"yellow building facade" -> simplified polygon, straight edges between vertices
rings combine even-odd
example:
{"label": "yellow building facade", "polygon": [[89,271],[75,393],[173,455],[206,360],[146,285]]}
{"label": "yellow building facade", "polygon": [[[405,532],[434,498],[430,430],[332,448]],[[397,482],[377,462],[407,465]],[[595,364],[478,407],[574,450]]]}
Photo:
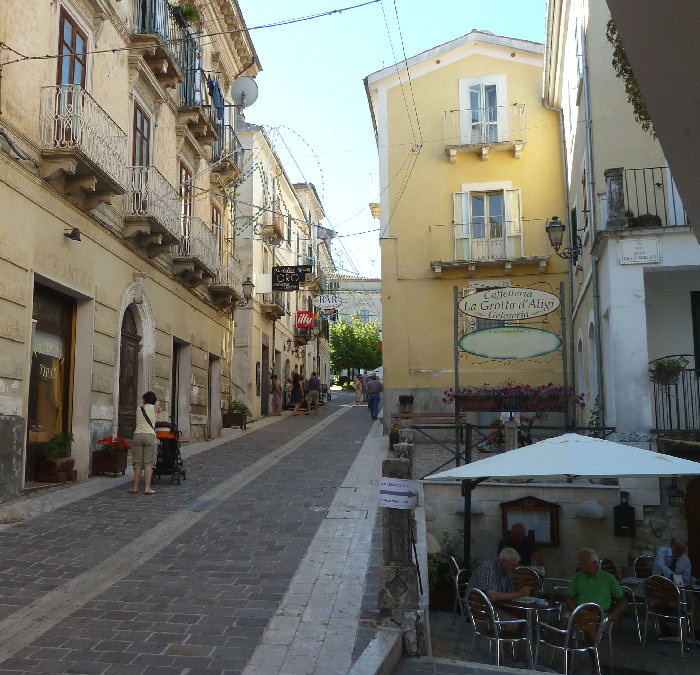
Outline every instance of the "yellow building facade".
{"label": "yellow building facade", "polygon": [[[464,36],[367,76],[365,83],[379,152],[385,414],[398,410],[398,395],[412,393],[415,398],[414,410],[442,410],[443,392],[454,385],[455,286],[460,298],[489,289],[519,288],[560,295],[560,283],[566,280],[566,263],[550,249],[544,225],[549,218],[565,216],[562,152],[558,113],[541,105],[544,45],[473,30]],[[560,310],[532,319],[498,320],[459,313],[457,322],[460,339],[481,339],[481,345],[459,355],[459,386],[495,386],[508,382],[535,385],[563,382],[562,348],[542,353],[563,337]],[[517,354],[528,358],[508,358],[493,347],[502,333],[493,333],[493,341],[475,332],[508,326],[544,331]]]}
{"label": "yellow building facade", "polygon": [[[116,3],[105,0],[65,0],[34,4],[28,21],[26,2],[7,0],[0,4],[0,41],[4,42],[0,136],[0,423],[0,499],[43,484],[40,466],[48,442],[55,433],[73,433],[74,479],[85,479],[90,471],[90,453],[102,436],[131,436],[140,397],[149,389],[156,392],[165,418],[175,417],[186,441],[218,435],[229,395],[233,341],[232,304],[242,297],[241,276],[230,242],[226,187],[238,170],[232,108],[225,105],[230,84],[241,75],[253,75],[261,68],[235,0],[208,3],[197,21],[190,23],[165,0],[138,0]],[[201,31],[215,35],[202,42]]]}

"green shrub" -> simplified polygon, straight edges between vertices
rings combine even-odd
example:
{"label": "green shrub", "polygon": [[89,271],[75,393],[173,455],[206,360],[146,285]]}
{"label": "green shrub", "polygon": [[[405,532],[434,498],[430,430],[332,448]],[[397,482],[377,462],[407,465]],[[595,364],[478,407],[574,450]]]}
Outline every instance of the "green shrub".
{"label": "green shrub", "polygon": [[49,440],[46,454],[46,458],[56,459],[70,456],[74,438],[72,433],[57,433]]}

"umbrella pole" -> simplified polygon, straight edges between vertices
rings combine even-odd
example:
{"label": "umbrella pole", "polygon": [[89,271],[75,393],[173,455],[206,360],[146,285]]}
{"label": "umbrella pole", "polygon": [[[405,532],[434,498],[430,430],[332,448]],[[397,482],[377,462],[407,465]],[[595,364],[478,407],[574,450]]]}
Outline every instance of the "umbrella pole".
{"label": "umbrella pole", "polygon": [[[473,481],[465,478],[462,482],[462,494],[464,498],[463,544],[463,567],[471,569],[470,564],[471,556],[470,551],[471,529],[471,494],[473,487]],[[470,464],[471,460],[472,436],[472,428],[471,424],[465,424],[465,464]]]}

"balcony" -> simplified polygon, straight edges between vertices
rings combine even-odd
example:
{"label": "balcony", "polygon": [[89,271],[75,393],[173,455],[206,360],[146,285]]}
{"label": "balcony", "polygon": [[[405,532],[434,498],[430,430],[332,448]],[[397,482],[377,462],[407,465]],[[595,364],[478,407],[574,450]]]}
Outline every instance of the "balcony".
{"label": "balcony", "polygon": [[283,214],[279,211],[280,207],[279,202],[275,202],[270,209],[264,210],[262,214],[263,233],[263,239],[273,243],[277,241],[285,239],[285,225],[286,219]]}
{"label": "balcony", "polygon": [[630,229],[635,229],[641,232],[645,229],[678,227],[689,226],[688,217],[668,167],[652,167],[637,169],[613,168],[605,170],[606,184],[606,197],[601,206],[601,216],[605,229],[610,231]]}
{"label": "balcony", "polygon": [[445,111],[444,118],[445,152],[451,163],[455,163],[457,154],[470,153],[477,154],[484,161],[488,160],[489,151],[512,151],[515,158],[519,158],[526,143],[525,104],[514,104],[509,106],[501,106]]}
{"label": "balcony", "polygon": [[278,291],[274,292],[262,294],[262,300],[259,302],[261,313],[274,320],[282,318],[286,313],[286,300],[284,292]]}
{"label": "balcony", "polygon": [[700,373],[693,355],[684,355],[687,366],[681,370],[677,377],[673,377],[667,382],[652,381],[652,399],[655,429],[655,433],[700,431]]}
{"label": "balcony", "polygon": [[81,85],[53,85],[41,88],[40,125],[41,145],[43,161],[40,171],[41,177],[51,182],[72,201],[88,211],[101,203],[111,204],[113,197],[125,193],[127,182],[126,168],[127,136]]}
{"label": "balcony", "polygon": [[168,0],[137,0],[135,24],[131,40],[131,55],[142,56],[159,83],[166,87],[171,87],[184,80],[183,69],[183,47],[188,36],[188,29],[186,24],[173,10]]}
{"label": "balcony", "polygon": [[304,346],[310,342],[312,338],[312,332],[310,328],[296,328],[294,335],[294,342],[296,347]]}
{"label": "balcony", "polygon": [[154,166],[142,167],[128,167],[129,184],[124,200],[125,210],[123,236],[134,241],[141,247],[147,250],[149,257],[153,257],[169,249],[173,245],[179,243],[181,237],[180,206],[177,191]]}
{"label": "balcony", "polygon": [[430,264],[436,274],[441,274],[442,268],[466,268],[469,274],[473,274],[477,266],[502,267],[505,274],[509,274],[514,266],[537,266],[540,272],[544,272],[551,257],[551,249],[545,230],[546,219],[534,219],[532,220],[510,221],[485,224],[481,222],[429,226],[429,246]]}
{"label": "balcony", "polygon": [[229,174],[234,172],[241,166],[243,149],[242,146],[231,125],[226,125],[219,121],[217,121],[216,130],[218,138],[214,141],[212,149],[212,159],[213,163],[211,169],[213,174]]}
{"label": "balcony", "polygon": [[198,221],[188,218],[183,221],[184,235],[181,236],[177,253],[173,260],[173,272],[189,285],[196,286],[202,283],[207,279],[216,277],[218,264],[217,249],[217,234]]}
{"label": "balcony", "polygon": [[240,262],[228,251],[219,251],[217,272],[209,287],[210,294],[211,294],[215,304],[220,307],[230,306],[234,301],[243,299],[242,280],[242,271]]}
{"label": "balcony", "polygon": [[178,109],[177,124],[182,127],[186,126],[201,146],[211,144],[218,139],[216,112],[207,100],[204,94],[204,73],[199,69],[196,55],[200,48],[199,43],[190,35],[182,44],[183,71],[185,78],[181,85],[180,105]]}

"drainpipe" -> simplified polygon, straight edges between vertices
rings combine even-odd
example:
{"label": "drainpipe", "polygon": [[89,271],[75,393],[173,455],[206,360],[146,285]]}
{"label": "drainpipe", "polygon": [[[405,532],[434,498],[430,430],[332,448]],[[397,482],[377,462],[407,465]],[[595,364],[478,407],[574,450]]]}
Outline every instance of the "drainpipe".
{"label": "drainpipe", "polygon": [[594,327],[596,343],[596,365],[599,375],[599,393],[598,391],[600,413],[599,418],[599,428],[603,429],[606,425],[605,410],[605,389],[603,379],[603,372],[601,339],[600,316],[598,260],[598,256],[592,256],[592,279],[595,323]]}

